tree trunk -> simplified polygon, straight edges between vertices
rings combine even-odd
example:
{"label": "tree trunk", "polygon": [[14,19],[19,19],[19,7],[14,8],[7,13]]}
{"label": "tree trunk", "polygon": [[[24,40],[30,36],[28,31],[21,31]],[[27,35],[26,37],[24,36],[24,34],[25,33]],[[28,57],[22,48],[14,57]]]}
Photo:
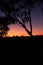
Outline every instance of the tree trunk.
{"label": "tree trunk", "polygon": [[25,25],[23,25],[23,27],[28,34],[28,35],[32,36],[32,33],[27,29]]}
{"label": "tree trunk", "polygon": [[28,35],[32,36],[32,33],[26,28],[25,24],[24,24],[18,20],[18,23],[22,25],[22,26],[28,34]]}
{"label": "tree trunk", "polygon": [[31,18],[30,14],[31,15],[29,11],[29,16],[30,26],[30,30],[32,34],[32,27]]}
{"label": "tree trunk", "polygon": [[29,10],[29,17],[30,27],[31,35],[32,33],[32,28],[31,17],[31,9],[30,6],[28,12]]}

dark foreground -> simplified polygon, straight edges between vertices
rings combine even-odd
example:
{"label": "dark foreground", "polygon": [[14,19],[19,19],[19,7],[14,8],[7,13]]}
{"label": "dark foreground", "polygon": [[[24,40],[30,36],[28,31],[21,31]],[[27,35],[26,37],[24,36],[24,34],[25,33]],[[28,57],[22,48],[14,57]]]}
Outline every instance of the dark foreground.
{"label": "dark foreground", "polygon": [[43,48],[43,36],[36,36],[32,37],[14,37],[10,38],[12,37],[0,38],[0,48],[15,48],[13,49],[18,48]]}

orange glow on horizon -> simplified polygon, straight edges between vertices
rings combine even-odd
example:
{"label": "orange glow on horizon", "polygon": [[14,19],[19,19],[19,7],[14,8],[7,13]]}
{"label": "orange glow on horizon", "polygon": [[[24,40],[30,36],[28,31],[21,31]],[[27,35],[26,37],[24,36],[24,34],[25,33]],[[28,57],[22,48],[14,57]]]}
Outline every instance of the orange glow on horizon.
{"label": "orange glow on horizon", "polygon": [[[9,31],[7,36],[12,36],[10,37],[15,36],[29,36],[25,30],[23,28],[19,26],[16,27],[12,26],[14,27],[9,27],[11,28],[10,31]],[[42,29],[36,28],[34,28],[33,31],[33,35],[43,35],[43,33]]]}
{"label": "orange glow on horizon", "polygon": [[16,32],[16,30],[11,30],[8,32],[8,36],[12,36],[10,37],[15,36],[28,36],[27,32],[23,31],[25,30],[19,30],[19,28]]}
{"label": "orange glow on horizon", "polygon": [[15,36],[28,36],[27,32],[21,27],[19,26],[16,27],[12,25],[12,27],[10,27],[10,31],[8,32],[8,36],[12,36],[10,37]]}

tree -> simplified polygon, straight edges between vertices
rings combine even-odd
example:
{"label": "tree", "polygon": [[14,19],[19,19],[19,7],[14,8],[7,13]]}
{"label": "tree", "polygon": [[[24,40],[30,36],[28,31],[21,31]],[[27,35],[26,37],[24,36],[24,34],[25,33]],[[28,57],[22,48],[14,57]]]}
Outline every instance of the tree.
{"label": "tree", "polygon": [[[32,23],[30,22],[32,22],[31,18],[31,14],[32,10],[40,4],[42,3],[42,0],[19,0],[19,2],[16,2],[14,5],[13,10],[12,8],[13,12],[14,18],[16,18],[16,22],[18,22],[21,26],[22,24],[22,26],[31,37],[32,35]],[[30,24],[30,31],[27,29],[26,24],[28,21]],[[22,20],[23,21],[20,20],[21,18]]]}
{"label": "tree", "polygon": [[8,0],[3,0],[1,1],[0,2],[0,10],[5,14],[5,18],[2,14],[2,16],[0,16],[0,36],[2,37],[6,35],[9,29],[8,26],[10,23],[9,21],[11,20],[10,15],[9,17],[10,12],[9,14],[10,8],[8,10]]}
{"label": "tree", "polygon": [[[31,13],[34,8],[38,5],[40,5],[38,4],[42,2],[42,0],[2,0],[4,1],[0,1],[0,5],[1,9],[5,14],[6,15],[6,19],[7,25],[10,24],[14,23],[13,24],[17,23],[21,25],[31,37],[32,35],[32,25],[31,20],[32,22],[31,17]],[[28,21],[30,24],[30,31],[27,29],[26,24]],[[2,24],[3,24],[3,23],[2,22]]]}
{"label": "tree", "polygon": [[9,23],[6,22],[6,18],[4,17],[0,17],[0,37],[6,36],[7,32],[9,29],[7,24]]}

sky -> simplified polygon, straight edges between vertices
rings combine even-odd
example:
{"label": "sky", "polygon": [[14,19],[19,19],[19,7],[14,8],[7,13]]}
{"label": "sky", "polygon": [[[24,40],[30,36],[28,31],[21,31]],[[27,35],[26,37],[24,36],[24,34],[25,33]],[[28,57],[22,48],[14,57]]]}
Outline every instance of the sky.
{"label": "sky", "polygon": [[[32,22],[32,34],[35,35],[43,35],[43,13],[41,9],[41,7],[37,6],[39,7],[34,8],[34,9],[31,14]],[[8,36],[28,36],[27,32],[24,30],[25,29],[20,26],[16,24],[15,25],[11,24],[13,25],[9,25],[10,31],[9,29]],[[29,23],[26,24],[26,25],[29,30]]]}
{"label": "sky", "polygon": [[[31,14],[32,22],[32,34],[35,35],[43,35],[43,13],[41,9],[41,6],[39,6],[35,8],[34,9]],[[8,32],[7,36],[12,36],[10,37],[15,36],[28,36],[27,32],[24,30],[25,29],[20,26],[16,24],[15,25],[11,24],[13,25],[9,25],[10,30]],[[29,23],[26,24],[26,25],[29,30]],[[0,15],[1,16],[2,16],[1,12]],[[42,6],[43,8],[43,5]],[[3,13],[3,15],[4,15],[4,14]]]}

